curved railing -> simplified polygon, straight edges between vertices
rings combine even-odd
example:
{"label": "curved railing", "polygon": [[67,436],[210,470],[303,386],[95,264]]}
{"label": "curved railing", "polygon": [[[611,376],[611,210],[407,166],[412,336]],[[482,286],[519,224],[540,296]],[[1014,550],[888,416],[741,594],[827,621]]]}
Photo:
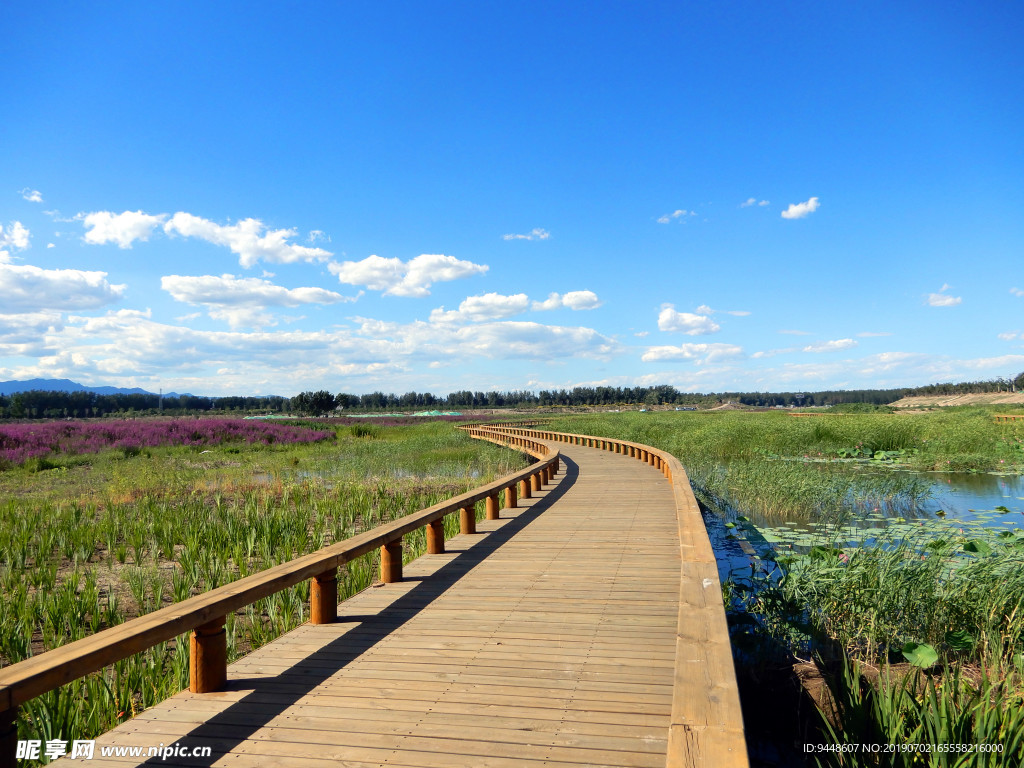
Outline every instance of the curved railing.
{"label": "curved railing", "polygon": [[311,553],[20,662],[0,669],[0,767],[15,765],[17,707],[36,697],[190,630],[190,691],[202,693],[221,689],[227,679],[226,615],[308,579],[312,580],[310,602],[311,624],[326,624],[337,620],[337,568],[380,547],[381,580],[388,584],[402,579],[402,537],[426,526],[427,554],[444,553],[444,517],[459,512],[461,533],[476,533],[476,503],[484,501],[488,519],[498,519],[500,507],[499,495],[504,491],[507,507],[516,507],[518,497],[526,497],[551,481],[559,466],[559,453],[542,442],[517,436],[514,440],[495,440],[533,456],[538,461],[526,468],[452,498]]}
{"label": "curved railing", "polygon": [[681,548],[681,570],[675,668],[671,720],[666,768],[705,766],[741,767],[748,765],[739,695],[716,561],[697,502],[684,469],[678,459],[670,453],[642,444],[613,438],[565,433],[506,425],[467,425],[460,427],[474,436],[515,446],[522,440],[540,440],[592,447],[632,457],[659,469],[672,486]]}

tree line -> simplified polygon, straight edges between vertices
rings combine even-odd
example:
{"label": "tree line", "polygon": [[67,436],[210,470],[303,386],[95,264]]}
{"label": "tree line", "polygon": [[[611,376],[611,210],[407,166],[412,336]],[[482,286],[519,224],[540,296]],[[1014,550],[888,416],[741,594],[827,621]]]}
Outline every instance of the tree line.
{"label": "tree line", "polygon": [[533,391],[456,391],[443,396],[412,391],[400,395],[377,391],[365,394],[333,393],[327,390],[305,391],[291,398],[278,396],[246,397],[242,396],[210,397],[187,395],[163,396],[146,393],[121,393],[105,395],[86,391],[70,392],[33,390],[0,397],[0,419],[82,418],[129,414],[148,415],[188,415],[206,413],[291,413],[317,416],[337,412],[377,412],[394,410],[507,408],[653,406],[710,407],[725,402],[767,407],[829,406],[850,403],[885,405],[909,395],[951,395],[1024,390],[1024,371],[1015,377],[957,383],[940,383],[912,388],[837,390],[810,392],[742,392],[696,393],[682,392],[669,385],[646,387],[613,387],[605,386]]}
{"label": "tree line", "polygon": [[58,391],[31,390],[0,396],[0,418],[22,419],[85,418],[121,414],[156,414],[181,415],[205,413],[213,411],[238,412],[271,411],[280,412],[290,409],[290,399],[279,396],[253,397],[234,396],[222,397],[208,397],[188,395],[166,396],[148,393],[126,393],[102,394],[86,391],[65,392]]}

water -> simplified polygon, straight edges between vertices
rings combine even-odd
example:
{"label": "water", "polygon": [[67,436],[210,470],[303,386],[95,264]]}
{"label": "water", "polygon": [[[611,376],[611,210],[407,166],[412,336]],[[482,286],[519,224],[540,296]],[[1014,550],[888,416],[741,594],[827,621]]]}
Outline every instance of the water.
{"label": "water", "polygon": [[[702,506],[702,514],[716,558],[720,580],[726,587],[726,610],[738,677],[748,682],[746,696],[757,699],[757,705],[747,709],[748,747],[753,763],[764,765],[799,765],[803,756],[795,751],[793,737],[764,713],[763,698],[779,700],[774,690],[788,690],[793,681],[784,673],[795,659],[790,653],[809,659],[817,647],[813,638],[798,631],[779,632],[759,600],[783,575],[774,558],[789,554],[806,553],[815,543],[821,543],[824,523],[753,526],[734,510],[711,510]],[[995,537],[996,542],[1024,539],[1024,476],[1010,475],[954,473],[918,473],[918,477],[931,481],[931,493],[913,508],[885,513],[882,508],[869,507],[835,532],[845,542],[869,542],[884,530],[889,537],[925,535],[962,541],[979,536]]]}
{"label": "water", "polygon": [[[932,515],[939,510],[944,510],[947,519],[956,519],[966,521],[976,521],[988,524],[999,525],[1003,522],[1013,521],[1019,525],[1024,523],[1024,476],[1014,475],[951,473],[937,474],[933,473],[928,476],[934,479],[933,494],[925,509]],[[1003,520],[994,521],[993,517],[978,513],[994,510],[998,505],[1010,509],[1010,516]]]}
{"label": "water", "polygon": [[840,546],[871,542],[884,531],[888,536],[928,534],[938,538],[969,537],[982,533],[997,534],[1006,530],[1018,536],[1024,535],[1024,476],[968,473],[915,473],[931,482],[931,494],[914,509],[901,511],[900,515],[871,507],[863,514],[842,521],[802,523],[792,522],[771,525],[758,521],[756,525],[744,522],[736,510],[702,509],[705,523],[716,557],[720,579],[749,583],[774,568],[776,554],[803,554],[827,537]]}

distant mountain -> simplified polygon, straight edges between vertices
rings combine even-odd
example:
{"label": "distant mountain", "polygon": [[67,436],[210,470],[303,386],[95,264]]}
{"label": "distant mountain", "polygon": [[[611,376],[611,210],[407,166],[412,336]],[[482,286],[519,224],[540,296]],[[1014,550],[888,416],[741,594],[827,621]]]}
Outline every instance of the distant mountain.
{"label": "distant mountain", "polygon": [[[156,394],[140,388],[123,388],[108,386],[88,386],[66,379],[41,379],[37,378],[23,381],[10,381],[0,382],[0,394],[5,395],[33,390],[69,392],[88,391],[103,395],[122,394]],[[168,392],[163,394],[168,397],[178,397],[179,393]]]}

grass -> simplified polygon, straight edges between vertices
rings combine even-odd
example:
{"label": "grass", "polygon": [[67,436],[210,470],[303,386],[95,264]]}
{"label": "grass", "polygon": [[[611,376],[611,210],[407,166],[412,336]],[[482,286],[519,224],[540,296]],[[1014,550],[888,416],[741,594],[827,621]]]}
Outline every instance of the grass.
{"label": "grass", "polygon": [[[872,459],[876,453],[902,451],[909,457],[918,445],[922,417],[903,417],[880,414],[849,415],[798,420],[783,412],[754,413],[734,412],[710,413],[687,413],[609,414],[557,418],[551,428],[625,438],[670,451],[683,462],[699,499],[743,511],[761,521],[830,518],[854,514],[868,507],[887,507],[893,510],[912,508],[924,499],[930,485],[908,474],[886,472],[895,462]],[[855,450],[871,456],[859,461],[839,457]],[[899,466],[912,466],[905,460]]]}
{"label": "grass", "polygon": [[[135,453],[115,449],[88,455],[50,455],[51,469],[29,464],[0,471],[0,591],[0,663],[9,664],[320,548],[482,484],[524,466],[521,455],[474,440],[443,422],[394,427],[374,425],[372,430],[340,428],[318,443],[240,443],[204,446],[152,446]],[[20,711],[19,739],[89,739],[188,685],[188,640],[184,635],[32,701]],[[264,599],[227,618],[230,660],[305,622],[310,584],[306,583]],[[369,585],[376,576],[376,555],[367,555],[347,565],[338,576],[342,599]],[[424,535],[406,537],[405,558],[412,559],[425,549]],[[458,520],[450,519],[447,534],[457,533]]]}

